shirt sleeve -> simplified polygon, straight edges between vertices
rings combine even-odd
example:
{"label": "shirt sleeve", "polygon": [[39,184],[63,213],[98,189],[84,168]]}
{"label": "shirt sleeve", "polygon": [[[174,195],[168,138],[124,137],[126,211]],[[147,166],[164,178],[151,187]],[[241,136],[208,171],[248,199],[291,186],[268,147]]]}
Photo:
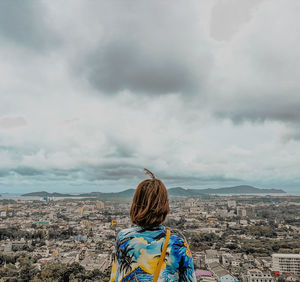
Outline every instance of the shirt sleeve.
{"label": "shirt sleeve", "polygon": [[185,238],[183,237],[184,238],[179,238],[179,246],[180,244],[179,252],[180,256],[179,257],[179,281],[181,281],[196,282],[196,278],[194,269],[194,265],[192,255],[188,244]]}

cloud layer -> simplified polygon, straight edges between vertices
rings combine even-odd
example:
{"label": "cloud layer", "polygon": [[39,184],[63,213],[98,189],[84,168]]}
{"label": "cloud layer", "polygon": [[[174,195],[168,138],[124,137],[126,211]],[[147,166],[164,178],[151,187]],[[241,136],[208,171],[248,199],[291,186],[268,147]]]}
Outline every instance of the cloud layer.
{"label": "cloud layer", "polygon": [[[299,53],[300,37],[298,32],[300,3],[296,0],[287,2],[282,0],[228,1],[219,0],[178,2],[174,6],[174,1],[100,1],[67,1],[63,7],[59,1],[7,1],[1,1],[0,14],[0,189],[5,191],[12,187],[16,190],[39,190],[40,186],[54,191],[58,187],[73,192],[82,189],[106,191],[135,187],[143,177],[142,167],[151,169],[164,180],[168,186],[178,185],[201,188],[247,183],[263,187],[279,187],[291,189],[299,186],[300,140],[300,80]],[[233,5],[239,12],[233,14]]]}

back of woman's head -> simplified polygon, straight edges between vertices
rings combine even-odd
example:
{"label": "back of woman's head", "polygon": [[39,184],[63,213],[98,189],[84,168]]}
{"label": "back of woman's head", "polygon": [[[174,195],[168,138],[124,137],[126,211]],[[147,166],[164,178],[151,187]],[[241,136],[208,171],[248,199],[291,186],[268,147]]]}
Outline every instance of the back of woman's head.
{"label": "back of woman's head", "polygon": [[142,227],[151,227],[159,225],[163,223],[166,217],[170,210],[169,208],[168,193],[166,188],[162,181],[156,178],[149,170],[145,169],[146,173],[148,173],[151,177],[151,179],[147,179],[141,182],[138,186],[134,195],[132,204],[130,212],[131,220],[133,223],[138,225]]}

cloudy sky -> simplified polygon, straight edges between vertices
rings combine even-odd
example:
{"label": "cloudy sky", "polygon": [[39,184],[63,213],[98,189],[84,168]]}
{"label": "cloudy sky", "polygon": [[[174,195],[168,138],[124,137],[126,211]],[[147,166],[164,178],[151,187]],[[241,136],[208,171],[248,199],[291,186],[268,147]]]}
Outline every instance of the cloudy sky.
{"label": "cloudy sky", "polygon": [[300,191],[300,16],[300,0],[239,0],[179,1],[169,0],[63,1],[17,1],[5,0],[0,2],[0,192],[49,191],[71,192],[100,191],[118,191],[134,187],[145,177],[142,170],[144,166],[157,174],[169,187],[178,186],[193,188],[221,187],[244,184],[265,188],[282,188],[292,192]]}

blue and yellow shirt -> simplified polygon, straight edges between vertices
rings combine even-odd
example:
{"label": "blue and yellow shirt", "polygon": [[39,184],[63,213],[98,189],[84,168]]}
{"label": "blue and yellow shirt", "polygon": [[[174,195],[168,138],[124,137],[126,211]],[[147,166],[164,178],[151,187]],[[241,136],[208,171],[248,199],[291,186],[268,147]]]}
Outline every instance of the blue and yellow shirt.
{"label": "blue and yellow shirt", "polygon": [[[162,225],[150,228],[136,227],[122,230],[118,233],[115,250],[113,258],[113,264],[110,282],[143,281],[152,281],[157,264],[160,257],[166,234],[166,227]],[[171,234],[164,262],[162,266],[158,281],[192,281],[196,281],[192,256],[187,242],[182,234],[175,230],[171,230]]]}

